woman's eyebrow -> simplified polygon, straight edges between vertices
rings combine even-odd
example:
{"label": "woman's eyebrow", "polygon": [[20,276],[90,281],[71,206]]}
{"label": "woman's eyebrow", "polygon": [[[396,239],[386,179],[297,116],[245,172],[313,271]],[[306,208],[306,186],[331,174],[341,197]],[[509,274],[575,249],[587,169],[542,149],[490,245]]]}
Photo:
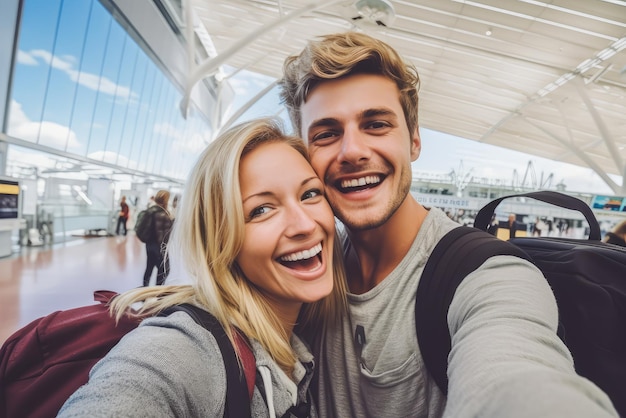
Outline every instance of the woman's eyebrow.
{"label": "woman's eyebrow", "polygon": [[321,181],[318,176],[311,176],[311,177],[304,179],[301,183],[301,185],[305,185],[310,182],[315,180],[319,180]]}
{"label": "woman's eyebrow", "polygon": [[256,197],[269,197],[274,195],[274,193],[270,191],[264,191],[262,192],[256,193],[249,195],[242,199],[242,203],[244,203],[248,201],[250,199]]}
{"label": "woman's eyebrow", "polygon": [[[274,196],[274,192],[270,191],[264,191],[256,193],[255,193],[248,196],[242,199],[242,203],[244,203],[248,200],[254,197],[269,197]],[[318,180],[319,180],[319,176],[312,176],[310,177],[305,179],[300,183],[302,187],[303,186],[313,181]]]}

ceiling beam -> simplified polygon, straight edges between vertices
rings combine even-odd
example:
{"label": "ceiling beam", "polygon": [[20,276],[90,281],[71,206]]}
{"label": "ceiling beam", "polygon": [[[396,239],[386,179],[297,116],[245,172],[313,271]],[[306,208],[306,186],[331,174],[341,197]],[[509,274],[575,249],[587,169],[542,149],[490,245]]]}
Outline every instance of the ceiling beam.
{"label": "ceiling beam", "polygon": [[231,126],[235,122],[249,109],[269,92],[278,84],[279,80],[277,79],[272,82],[237,110],[229,119],[229,120],[222,124],[216,134],[216,137]]}
{"label": "ceiling beam", "polygon": [[624,172],[624,163],[618,148],[614,140],[602,118],[588,95],[583,82],[579,77],[573,82],[582,100],[589,111],[591,116],[594,121],[605,144],[609,151],[609,153],[612,157],[619,172]]}
{"label": "ceiling beam", "polygon": [[[195,85],[203,78],[216,72],[219,66],[223,64],[230,58],[251,44],[256,40],[266,33],[306,13],[319,8],[327,7],[342,0],[335,0],[319,4],[311,3],[302,8],[281,16],[275,20],[263,25],[239,40],[227,50],[214,57],[209,58],[196,67],[191,59],[183,97],[180,104],[180,109],[184,118],[187,117],[191,92]],[[195,50],[195,44],[193,36],[187,41],[188,55],[193,57]],[[191,9],[191,0],[183,0],[184,8]],[[188,22],[187,27],[192,26]],[[187,12],[187,16],[192,12]]]}
{"label": "ceiling beam", "polygon": [[547,129],[524,116],[521,116],[522,120],[561,144],[572,152],[591,169],[598,174],[603,181],[612,189],[614,193],[618,193],[623,190],[623,187],[619,185],[609,177],[599,164],[598,164],[582,150],[571,142],[566,140],[551,132]]}

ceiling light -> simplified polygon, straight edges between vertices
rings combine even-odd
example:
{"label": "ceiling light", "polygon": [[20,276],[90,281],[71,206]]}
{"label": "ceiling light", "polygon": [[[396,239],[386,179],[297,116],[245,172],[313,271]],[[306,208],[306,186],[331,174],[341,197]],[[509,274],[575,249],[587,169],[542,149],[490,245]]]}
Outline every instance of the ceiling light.
{"label": "ceiling light", "polygon": [[485,33],[485,35],[490,36],[492,35],[492,29],[490,28],[488,28]]}
{"label": "ceiling light", "polygon": [[358,0],[355,5],[358,14],[350,19],[358,26],[360,26],[364,24],[373,27],[389,27],[393,22],[395,18],[395,11],[392,4],[387,0]]}
{"label": "ceiling light", "polygon": [[623,37],[615,42],[611,47],[618,51],[618,52],[625,47],[626,47],[626,37]]}
{"label": "ceiling light", "polygon": [[596,55],[596,57],[604,61],[613,56],[617,52],[615,49],[611,48],[606,48]]}

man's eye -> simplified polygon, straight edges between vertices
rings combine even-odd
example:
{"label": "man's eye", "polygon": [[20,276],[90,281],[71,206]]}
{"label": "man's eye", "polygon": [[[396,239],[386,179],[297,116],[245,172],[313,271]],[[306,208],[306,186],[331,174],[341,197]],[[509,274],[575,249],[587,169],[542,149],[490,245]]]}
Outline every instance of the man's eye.
{"label": "man's eye", "polygon": [[370,122],[367,126],[368,129],[380,129],[389,127],[389,124],[385,122],[381,121],[372,121],[374,122]]}
{"label": "man's eye", "polygon": [[316,134],[312,137],[311,142],[323,141],[324,140],[328,139],[333,138],[337,135],[335,132],[329,131],[324,131],[326,132],[321,132]]}
{"label": "man's eye", "polygon": [[254,208],[250,213],[249,218],[252,219],[265,214],[269,212],[271,209],[267,206],[261,206]]}
{"label": "man's eye", "polygon": [[308,190],[303,194],[302,199],[303,200],[311,199],[323,195],[322,191],[318,189],[310,189],[312,190]]}

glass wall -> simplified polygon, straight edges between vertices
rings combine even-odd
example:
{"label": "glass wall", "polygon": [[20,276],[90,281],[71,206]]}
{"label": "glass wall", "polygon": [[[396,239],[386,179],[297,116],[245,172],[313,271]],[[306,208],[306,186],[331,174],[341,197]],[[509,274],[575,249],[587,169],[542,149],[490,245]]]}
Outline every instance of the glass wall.
{"label": "glass wall", "polygon": [[182,94],[151,58],[134,40],[120,23],[96,0],[75,1],[67,0],[24,0],[17,57],[14,69],[7,132],[9,136],[97,162],[183,181],[198,155],[210,140],[211,128],[208,122],[193,110],[185,121],[178,107]]}

